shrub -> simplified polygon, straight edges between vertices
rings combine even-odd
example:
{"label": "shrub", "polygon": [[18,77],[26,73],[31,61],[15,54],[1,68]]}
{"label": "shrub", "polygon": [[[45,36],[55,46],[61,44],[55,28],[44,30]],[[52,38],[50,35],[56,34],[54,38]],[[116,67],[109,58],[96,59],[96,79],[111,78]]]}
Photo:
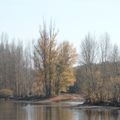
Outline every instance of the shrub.
{"label": "shrub", "polygon": [[4,98],[9,97],[10,97],[14,95],[14,94],[13,90],[9,89],[0,89],[0,97],[6,97]]}

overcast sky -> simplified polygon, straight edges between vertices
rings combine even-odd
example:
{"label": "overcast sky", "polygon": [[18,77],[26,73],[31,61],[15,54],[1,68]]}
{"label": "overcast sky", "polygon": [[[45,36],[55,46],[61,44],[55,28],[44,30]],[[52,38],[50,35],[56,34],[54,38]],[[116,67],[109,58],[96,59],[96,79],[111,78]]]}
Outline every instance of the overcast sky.
{"label": "overcast sky", "polygon": [[59,29],[59,35],[58,37],[59,41],[65,40],[69,40],[70,42],[74,43],[77,48],[80,44],[80,42],[88,32],[89,32],[97,37],[98,37],[105,32],[108,32],[110,35],[111,41],[115,43],[120,44],[119,39],[120,41],[120,0],[0,0],[0,33],[3,32],[7,32],[9,36],[9,38],[18,38],[24,41],[30,41],[33,39],[37,39],[39,36],[39,26],[43,23],[43,17],[45,21],[49,24],[51,18],[54,22],[55,20],[56,28]]}

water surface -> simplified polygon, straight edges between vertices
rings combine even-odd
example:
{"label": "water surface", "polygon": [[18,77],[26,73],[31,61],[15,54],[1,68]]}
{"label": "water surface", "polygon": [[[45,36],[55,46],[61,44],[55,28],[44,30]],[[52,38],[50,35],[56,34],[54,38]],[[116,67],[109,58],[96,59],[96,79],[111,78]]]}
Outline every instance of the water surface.
{"label": "water surface", "polygon": [[61,105],[56,106],[50,105],[35,105],[25,104],[9,102],[0,102],[0,120],[120,120],[120,110],[104,109],[76,109],[67,107],[59,106]]}

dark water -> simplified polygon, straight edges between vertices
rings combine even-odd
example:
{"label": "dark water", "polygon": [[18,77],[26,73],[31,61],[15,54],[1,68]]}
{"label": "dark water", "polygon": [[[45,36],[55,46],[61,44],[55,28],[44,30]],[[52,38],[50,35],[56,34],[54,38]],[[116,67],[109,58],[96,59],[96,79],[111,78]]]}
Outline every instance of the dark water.
{"label": "dark water", "polygon": [[102,109],[88,109],[90,110],[84,109],[74,109],[62,107],[43,105],[26,105],[18,103],[4,102],[0,102],[0,120],[120,120],[120,110]]}

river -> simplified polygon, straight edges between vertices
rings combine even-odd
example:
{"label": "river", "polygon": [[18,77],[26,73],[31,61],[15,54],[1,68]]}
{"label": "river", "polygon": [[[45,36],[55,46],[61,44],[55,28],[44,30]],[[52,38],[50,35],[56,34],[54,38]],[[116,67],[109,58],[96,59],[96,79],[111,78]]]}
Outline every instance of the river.
{"label": "river", "polygon": [[104,108],[106,109],[90,109],[92,108],[86,109],[82,109],[66,107],[58,105],[33,105],[20,103],[8,102],[0,102],[0,120],[120,120],[120,110],[112,109]]}

